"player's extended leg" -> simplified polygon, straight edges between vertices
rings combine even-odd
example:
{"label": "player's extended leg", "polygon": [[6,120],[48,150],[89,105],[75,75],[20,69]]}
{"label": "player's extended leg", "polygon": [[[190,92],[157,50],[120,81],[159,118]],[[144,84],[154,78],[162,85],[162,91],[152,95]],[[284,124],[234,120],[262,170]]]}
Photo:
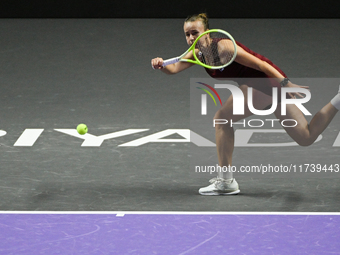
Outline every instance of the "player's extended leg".
{"label": "player's extended leg", "polygon": [[[228,124],[216,124],[215,129],[216,144],[219,164],[222,167],[227,167],[232,165],[232,156],[234,148],[234,130],[230,123],[230,119],[234,123],[239,121],[252,115],[247,106],[247,90],[248,86],[242,85],[239,87],[242,91],[245,98],[245,115],[233,115],[233,98],[231,95],[215,115],[213,119],[220,119],[227,120]],[[212,184],[199,190],[199,193],[203,195],[228,195],[237,194],[240,192],[238,184],[234,178],[232,172],[219,172],[217,178],[210,180]],[[263,109],[271,103],[272,99],[270,96],[266,95],[259,91],[254,89],[253,92],[253,104],[256,109]]]}
{"label": "player's extended leg", "polygon": [[303,114],[295,105],[287,105],[287,115],[283,116],[281,114],[281,107],[279,106],[276,111],[275,114],[279,120],[288,119],[292,119],[296,120],[297,124],[295,127],[285,127],[286,132],[301,146],[308,146],[314,143],[314,142],[330,123],[340,108],[340,90],[338,95],[329,103],[324,106],[320,111],[316,113],[309,124],[308,123]]}

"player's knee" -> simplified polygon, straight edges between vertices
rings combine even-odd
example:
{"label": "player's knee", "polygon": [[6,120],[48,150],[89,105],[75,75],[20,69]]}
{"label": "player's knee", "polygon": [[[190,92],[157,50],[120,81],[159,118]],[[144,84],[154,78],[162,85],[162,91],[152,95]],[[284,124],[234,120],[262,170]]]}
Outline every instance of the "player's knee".
{"label": "player's knee", "polygon": [[214,119],[221,119],[231,121],[229,120],[233,117],[231,116],[229,116],[229,114],[225,112],[220,109],[220,110],[217,111],[214,116]]}
{"label": "player's knee", "polygon": [[299,143],[297,144],[303,147],[307,147],[313,144],[315,140],[316,139],[303,139],[295,142]]}
{"label": "player's knee", "polygon": [[230,124],[231,120],[232,119],[221,111],[219,111],[221,110],[217,111],[213,119],[213,123],[214,123],[215,130],[229,130],[231,128]]}

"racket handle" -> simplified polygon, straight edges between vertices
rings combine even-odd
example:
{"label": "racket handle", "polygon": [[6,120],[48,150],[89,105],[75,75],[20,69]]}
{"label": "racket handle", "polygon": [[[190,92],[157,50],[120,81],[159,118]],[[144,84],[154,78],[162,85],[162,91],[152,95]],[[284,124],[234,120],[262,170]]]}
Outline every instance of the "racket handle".
{"label": "racket handle", "polygon": [[164,67],[168,65],[176,63],[180,61],[180,58],[179,57],[175,57],[175,58],[168,59],[163,61],[163,65],[162,66]]}

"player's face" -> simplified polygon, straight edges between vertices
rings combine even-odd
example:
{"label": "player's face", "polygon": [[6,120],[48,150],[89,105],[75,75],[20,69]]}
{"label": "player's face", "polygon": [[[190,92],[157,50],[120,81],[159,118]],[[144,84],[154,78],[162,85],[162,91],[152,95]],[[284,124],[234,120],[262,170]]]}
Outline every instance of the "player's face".
{"label": "player's face", "polygon": [[192,45],[196,38],[205,31],[203,23],[199,20],[197,20],[193,22],[185,22],[184,25],[184,31],[187,43],[189,46]]}

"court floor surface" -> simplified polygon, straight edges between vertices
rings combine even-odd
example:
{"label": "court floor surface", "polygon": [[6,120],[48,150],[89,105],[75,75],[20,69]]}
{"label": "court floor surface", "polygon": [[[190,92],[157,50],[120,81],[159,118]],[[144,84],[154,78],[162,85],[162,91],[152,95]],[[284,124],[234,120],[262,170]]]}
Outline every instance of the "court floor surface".
{"label": "court floor surface", "polygon": [[[2,254],[110,254],[119,252],[123,254],[191,254],[223,253],[250,254],[338,254],[339,246],[335,239],[339,234],[339,182],[336,173],[325,176],[251,177],[235,176],[241,187],[241,194],[229,197],[203,197],[196,192],[199,188],[208,184],[209,176],[190,174],[191,143],[176,132],[159,142],[145,142],[145,138],[164,131],[193,129],[190,123],[190,78],[208,78],[207,74],[198,66],[174,76],[167,76],[150,68],[150,59],[157,56],[172,57],[187,49],[182,30],[182,20],[174,19],[128,19],[96,20],[68,19],[48,20],[5,19],[0,21],[2,36],[0,40],[0,154],[0,219],[1,239],[0,250]],[[305,20],[217,19],[211,21],[211,26],[229,31],[235,38],[254,50],[268,57],[291,77],[311,79],[317,78],[337,79],[339,65],[339,20]],[[307,148],[303,147],[265,148],[235,147],[235,164],[251,165],[266,160],[274,165],[315,163],[333,165],[339,163],[339,148],[333,144],[338,139],[340,119],[338,115],[324,132],[321,141]],[[314,96],[310,104],[313,113],[335,95],[339,84],[323,87],[321,83],[310,88]],[[75,134],[75,127],[80,123],[86,123],[92,136],[82,137]],[[268,142],[274,142],[279,136],[267,136]],[[206,137],[212,134],[199,134]]]}

